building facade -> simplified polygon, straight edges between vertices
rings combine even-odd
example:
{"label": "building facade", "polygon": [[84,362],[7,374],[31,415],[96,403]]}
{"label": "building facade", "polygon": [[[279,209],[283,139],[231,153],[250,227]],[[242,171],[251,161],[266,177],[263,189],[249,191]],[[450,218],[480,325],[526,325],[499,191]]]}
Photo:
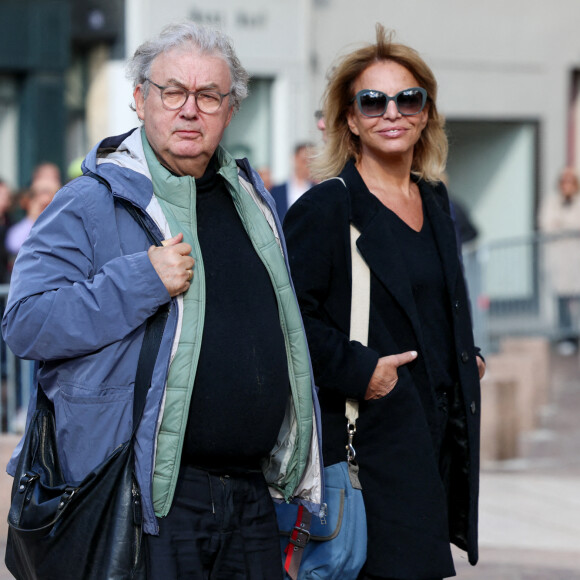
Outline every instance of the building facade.
{"label": "building facade", "polygon": [[63,167],[106,135],[124,132],[138,123],[130,106],[132,89],[125,77],[124,61],[140,43],[170,22],[187,18],[222,28],[232,37],[241,60],[252,76],[251,93],[226,133],[226,144],[236,156],[248,156],[256,167],[269,166],[276,182],[284,180],[290,171],[291,153],[297,141],[319,141],[313,114],[320,106],[326,75],[336,56],[374,39],[376,21],[395,31],[395,39],[415,47],[432,67],[439,82],[439,106],[447,121],[450,144],[448,172],[450,192],[467,208],[484,241],[527,234],[536,228],[538,207],[543,197],[552,194],[559,171],[566,164],[580,165],[577,86],[580,68],[580,35],[576,32],[580,16],[578,0],[555,0],[551,3],[529,0],[474,2],[462,0],[409,0],[403,3],[390,0],[269,0],[154,0],[93,0],[84,3],[59,0],[33,2],[1,0],[0,11],[0,176],[22,187],[35,162],[53,160]]}

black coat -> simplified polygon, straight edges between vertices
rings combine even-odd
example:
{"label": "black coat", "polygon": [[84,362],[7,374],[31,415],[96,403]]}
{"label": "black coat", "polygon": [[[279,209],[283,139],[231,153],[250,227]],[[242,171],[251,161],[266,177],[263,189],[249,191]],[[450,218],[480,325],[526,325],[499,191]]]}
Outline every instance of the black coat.
{"label": "black coat", "polygon": [[[324,463],[328,465],[345,460],[346,426],[344,408],[345,396],[358,398],[361,403],[355,443],[367,513],[369,540],[367,572],[380,576],[403,578],[430,578],[454,575],[449,540],[468,552],[471,564],[477,563],[480,401],[480,388],[467,294],[445,187],[418,182],[426,215],[430,221],[441,259],[448,295],[455,343],[448,346],[456,352],[458,384],[450,414],[450,427],[443,453],[450,467],[447,485],[442,482],[430,430],[431,414],[436,407],[423,351],[430,346],[423,342],[420,323],[405,265],[381,203],[368,189],[352,162],[348,162],[341,174],[346,186],[338,179],[325,181],[304,194],[289,210],[284,223],[292,273],[306,328],[322,411]],[[351,285],[351,268],[349,226],[350,221],[362,232],[357,245],[371,271],[371,298],[368,348],[349,340]],[[415,349],[419,355],[411,364],[399,368],[399,379],[395,388],[383,399],[365,402],[363,398],[379,357]]]}

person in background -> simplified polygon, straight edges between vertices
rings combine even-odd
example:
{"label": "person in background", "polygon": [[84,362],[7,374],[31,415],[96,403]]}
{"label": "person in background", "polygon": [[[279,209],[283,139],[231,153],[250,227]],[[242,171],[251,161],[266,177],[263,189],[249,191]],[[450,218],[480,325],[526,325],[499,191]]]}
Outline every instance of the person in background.
{"label": "person in background", "polygon": [[462,203],[450,192],[449,183],[449,177],[446,171],[441,177],[442,181],[447,188],[450,199],[451,214],[455,224],[458,241],[460,249],[463,245],[473,241],[477,238],[479,233],[476,227],[471,220],[468,212]]}
{"label": "person in background", "polygon": [[[316,399],[306,339],[290,276],[280,222],[259,177],[246,160],[236,162],[219,142],[247,92],[248,77],[227,35],[189,21],[166,27],[160,34],[138,47],[127,68],[134,87],[134,106],[142,126],[125,134],[105,139],[89,153],[83,164],[84,175],[66,184],[37,221],[16,260],[3,327],[5,341],[17,356],[39,361],[38,384],[55,406],[57,444],[66,481],[80,481],[130,435],[136,367],[147,321],[163,305],[171,306],[135,444],[135,473],[141,489],[147,576],[148,580],[217,579],[281,580],[283,572],[273,500],[302,501],[313,509],[321,505],[321,472]],[[145,232],[122,205],[123,199],[142,215],[148,228],[165,242],[152,247]],[[13,474],[18,450],[7,468]]]}
{"label": "person in background", "polygon": [[6,234],[12,223],[10,215],[10,211],[12,206],[12,192],[9,186],[4,180],[0,178],[0,284],[7,284],[10,280],[10,263],[9,254],[6,245]]}
{"label": "person in background", "polygon": [[461,202],[459,202],[457,198],[453,198],[451,201],[454,213],[454,218],[457,225],[460,245],[463,245],[473,241],[478,237],[478,230],[471,220],[467,211]]}
{"label": "person in background", "polygon": [[25,216],[9,228],[6,234],[5,242],[7,250],[14,260],[36,221],[40,215],[52,201],[61,184],[52,177],[41,175],[33,179],[29,188],[22,193],[20,200],[20,204],[25,212]]}
{"label": "person in background", "polygon": [[572,167],[565,167],[559,175],[557,192],[547,197],[540,211],[539,218],[541,231],[550,236],[546,241],[545,262],[549,270],[549,280],[557,298],[559,343],[557,348],[562,355],[572,355],[578,350],[578,338],[580,331],[580,189],[577,171]]}
{"label": "person in background", "polygon": [[[472,565],[478,561],[477,521],[478,516],[480,381],[486,366],[474,344],[467,294],[447,192],[441,180],[446,161],[447,141],[437,106],[437,84],[431,70],[415,50],[392,40],[381,24],[376,27],[376,42],[344,56],[333,70],[324,97],[327,142],[313,164],[314,176],[323,180],[294,203],[286,215],[284,225],[293,276],[306,328],[322,413],[324,466],[344,461],[347,442],[345,398],[359,400],[359,414],[354,441],[367,515],[368,533],[367,560],[359,579],[435,580],[455,575],[450,541],[466,551]],[[350,223],[361,233],[356,246],[370,269],[370,311],[368,347],[349,339],[351,303]]]}
{"label": "person in background", "polygon": [[316,110],[314,114],[317,129],[321,132],[323,141],[326,142],[326,126],[324,118],[324,114],[322,110]]}
{"label": "person in background", "polygon": [[33,171],[32,175],[31,184],[38,180],[42,180],[44,179],[52,181],[59,184],[59,189],[62,185],[62,180],[60,168],[54,163],[46,161],[43,161],[36,166]]}
{"label": "person in background", "polygon": [[289,207],[306,191],[313,185],[310,170],[310,163],[313,152],[313,145],[310,143],[300,143],[294,148],[293,163],[293,172],[291,177],[285,183],[274,186],[270,192],[275,201],[278,214],[282,221]]}
{"label": "person in background", "polygon": [[267,191],[271,191],[273,184],[271,172],[269,167],[263,166],[258,169],[257,171]]}

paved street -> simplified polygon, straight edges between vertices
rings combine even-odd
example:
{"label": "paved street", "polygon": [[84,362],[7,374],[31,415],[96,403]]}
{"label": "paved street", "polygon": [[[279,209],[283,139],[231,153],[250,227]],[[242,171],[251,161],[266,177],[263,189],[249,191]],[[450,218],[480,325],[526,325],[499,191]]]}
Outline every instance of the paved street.
{"label": "paved street", "polygon": [[458,580],[580,580],[580,364],[577,356],[565,357],[553,355],[551,367],[554,397],[551,405],[545,410],[541,427],[525,438],[523,444],[524,458],[485,466],[481,478],[480,511],[480,561],[476,567],[471,567],[461,552],[455,551]]}
{"label": "paved street", "polygon": [[[475,568],[468,564],[463,553],[458,550],[454,551],[458,580],[580,580],[580,363],[577,356],[561,357],[554,354],[552,368],[554,389],[552,405],[544,411],[541,428],[526,436],[523,445],[523,455],[520,459],[485,465],[481,477],[480,516],[480,562]],[[11,479],[1,473],[0,478],[0,506],[5,514],[7,509]],[[15,443],[15,438],[0,437],[0,456],[4,457],[6,453]],[[4,552],[5,524],[0,529],[0,551]],[[0,564],[0,580],[12,578]]]}

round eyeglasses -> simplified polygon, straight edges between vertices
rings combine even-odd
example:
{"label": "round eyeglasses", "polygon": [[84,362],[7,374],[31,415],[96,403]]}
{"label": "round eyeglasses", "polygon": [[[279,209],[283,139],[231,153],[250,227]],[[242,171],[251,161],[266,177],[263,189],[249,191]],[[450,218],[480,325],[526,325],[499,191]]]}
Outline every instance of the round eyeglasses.
{"label": "round eyeglasses", "polygon": [[209,90],[191,91],[179,86],[163,86],[159,85],[148,78],[144,79],[159,89],[162,102],[165,108],[169,110],[177,110],[183,107],[186,103],[190,95],[193,95],[197,107],[202,113],[211,114],[217,112],[226,96],[230,95],[232,91],[222,94],[217,91]]}
{"label": "round eyeglasses", "polygon": [[378,117],[384,115],[390,101],[394,101],[400,114],[404,116],[410,116],[419,114],[423,109],[426,103],[427,97],[427,91],[419,87],[414,87],[399,92],[392,97],[380,91],[368,89],[359,91],[350,101],[352,103],[356,100],[361,114],[368,117]]}

